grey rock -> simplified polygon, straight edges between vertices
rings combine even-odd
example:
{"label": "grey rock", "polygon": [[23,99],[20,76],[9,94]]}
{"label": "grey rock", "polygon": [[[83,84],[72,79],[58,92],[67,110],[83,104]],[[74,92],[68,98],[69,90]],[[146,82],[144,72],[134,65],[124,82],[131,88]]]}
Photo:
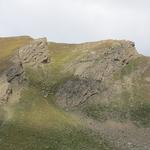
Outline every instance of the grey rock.
{"label": "grey rock", "polygon": [[23,68],[21,63],[17,64],[16,64],[9,69],[8,70],[6,74],[7,78],[7,81],[10,82],[17,77],[21,76],[24,72]]}
{"label": "grey rock", "polygon": [[63,107],[69,109],[71,109],[78,106],[83,104],[89,99],[93,96],[99,93],[101,87],[101,83],[100,81],[86,80],[87,79],[82,80],[76,77],[77,78],[68,81],[59,89],[56,95],[57,97],[57,103]]}
{"label": "grey rock", "polygon": [[19,49],[19,55],[20,61],[24,64],[22,65],[26,64],[30,65],[35,66],[39,65],[43,63],[44,64],[49,62],[49,56],[48,58],[49,54],[48,45],[46,38],[40,38],[42,39],[38,39],[31,42],[30,44],[23,47]]}

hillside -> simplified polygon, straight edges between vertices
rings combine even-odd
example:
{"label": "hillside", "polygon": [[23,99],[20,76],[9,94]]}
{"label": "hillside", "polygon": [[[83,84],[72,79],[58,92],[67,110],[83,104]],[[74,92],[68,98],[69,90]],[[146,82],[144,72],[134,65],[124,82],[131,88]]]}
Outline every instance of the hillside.
{"label": "hillside", "polygon": [[122,40],[109,40],[77,44],[70,44],[49,42],[44,38],[35,40],[30,37],[11,37],[9,38],[0,38],[0,125],[0,149],[7,150],[60,150],[142,150],[150,150],[150,69],[150,58],[137,53],[134,42]]}

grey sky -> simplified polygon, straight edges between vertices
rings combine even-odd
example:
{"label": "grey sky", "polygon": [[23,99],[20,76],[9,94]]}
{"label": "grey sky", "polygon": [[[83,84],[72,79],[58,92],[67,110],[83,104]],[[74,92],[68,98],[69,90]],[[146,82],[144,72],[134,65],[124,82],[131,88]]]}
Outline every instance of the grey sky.
{"label": "grey sky", "polygon": [[41,37],[46,36],[49,41],[63,42],[76,43],[88,41],[94,41],[106,39],[126,39],[131,40],[136,42],[136,46],[140,53],[142,53],[146,55],[150,55],[150,1],[148,0],[0,0],[0,36],[8,36],[25,35],[29,35],[35,37]]}

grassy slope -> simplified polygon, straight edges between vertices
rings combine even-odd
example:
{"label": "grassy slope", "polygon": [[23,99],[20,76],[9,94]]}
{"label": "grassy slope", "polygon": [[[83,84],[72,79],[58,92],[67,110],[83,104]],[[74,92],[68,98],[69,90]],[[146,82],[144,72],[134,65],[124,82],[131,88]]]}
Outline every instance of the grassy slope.
{"label": "grassy slope", "polygon": [[[87,114],[88,116],[100,121],[104,121],[110,119],[111,119],[122,122],[130,120],[131,121],[135,124],[141,127],[150,127],[150,99],[149,85],[148,81],[144,80],[150,75],[150,68],[149,61],[150,63],[150,58],[142,56],[132,61],[131,62],[117,73],[114,74],[114,82],[117,81],[121,81],[122,84],[126,84],[126,79],[130,78],[131,79],[130,83],[129,83],[131,87],[126,86],[128,85],[122,87],[122,93],[118,94],[113,93],[112,97],[111,98],[111,102],[109,103],[92,104],[88,105],[83,108],[83,112]],[[145,67],[149,67],[145,69],[144,70]]]}
{"label": "grassy slope", "polygon": [[93,132],[85,128],[79,123],[77,119],[70,115],[56,108],[51,104],[46,103],[46,99],[45,99],[38,93],[37,89],[33,89],[24,90],[20,103],[15,106],[15,111],[12,118],[1,127],[0,132],[0,149],[7,150],[37,150],[82,150],[80,149],[87,150],[94,150],[92,149],[103,150],[112,149],[105,140],[100,138],[100,136]]}
{"label": "grassy slope", "polygon": [[[28,87],[22,93],[21,98],[19,103],[15,105],[10,107],[9,110],[11,115],[10,119],[6,123],[1,126],[0,131],[0,149],[7,150],[44,150],[48,149],[49,150],[105,150],[114,149],[107,142],[94,132],[87,129],[81,124],[77,118],[69,114],[58,108],[53,104],[55,88],[60,84],[66,80],[66,78],[70,78],[71,74],[63,73],[63,65],[66,63],[71,61],[77,57],[80,53],[71,51],[72,47],[74,49],[75,45],[68,45],[56,44],[52,43],[49,45],[51,57],[51,65],[46,65],[47,71],[39,68],[38,72],[27,69],[27,74],[29,79],[29,83]],[[43,97],[46,93],[47,97]],[[7,56],[11,54],[10,52]]]}

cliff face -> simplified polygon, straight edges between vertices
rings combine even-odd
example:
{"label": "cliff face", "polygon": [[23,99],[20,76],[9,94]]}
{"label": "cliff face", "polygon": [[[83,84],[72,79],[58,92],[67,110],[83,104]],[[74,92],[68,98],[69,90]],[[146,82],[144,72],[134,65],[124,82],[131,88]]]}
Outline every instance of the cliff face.
{"label": "cliff face", "polygon": [[[0,121],[4,123],[7,122],[16,123],[22,126],[21,131],[27,128],[37,128],[44,129],[48,128],[50,131],[52,127],[62,129],[68,128],[68,126],[80,128],[80,124],[85,127],[101,133],[111,141],[106,147],[98,146],[94,148],[112,149],[111,145],[120,149],[131,149],[132,144],[123,144],[123,140],[128,143],[128,139],[134,138],[135,150],[139,148],[144,148],[142,138],[145,138],[145,131],[143,131],[144,126],[148,129],[147,133],[149,133],[150,121],[150,65],[150,58],[139,54],[138,53],[133,42],[122,40],[108,40],[96,42],[79,44],[68,44],[48,42],[45,38],[35,40],[28,37],[21,37],[21,43],[19,38],[12,39],[16,46],[12,46],[8,48],[6,46],[0,47],[0,51],[4,53],[3,48],[9,51],[7,55],[0,59],[0,64],[4,64],[0,66]],[[131,127],[136,131],[139,126],[143,129],[138,131],[140,132],[142,139],[136,139],[136,134],[134,133],[126,139],[124,134],[125,128],[132,130]],[[118,138],[121,140],[118,146],[113,139]],[[96,143],[95,138],[88,134],[89,139]],[[116,134],[118,126],[120,127],[120,133]],[[10,130],[2,130],[5,134]],[[71,132],[74,136],[74,128]],[[83,132],[82,136],[88,133]],[[88,150],[88,143],[85,144]],[[15,128],[14,130],[15,134],[17,132]],[[47,137],[50,137],[46,134],[43,134]],[[17,45],[14,41],[18,41]],[[145,148],[144,150],[150,150]]]}

